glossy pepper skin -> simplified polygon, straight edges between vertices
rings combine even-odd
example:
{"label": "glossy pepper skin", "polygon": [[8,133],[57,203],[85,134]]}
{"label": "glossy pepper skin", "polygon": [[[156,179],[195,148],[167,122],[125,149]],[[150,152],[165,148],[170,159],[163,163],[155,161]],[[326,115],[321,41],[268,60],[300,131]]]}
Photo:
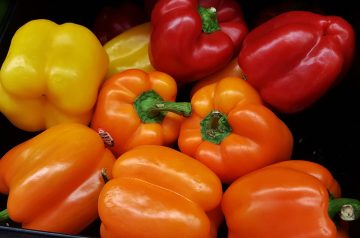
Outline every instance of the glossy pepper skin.
{"label": "glossy pepper skin", "polygon": [[114,154],[117,156],[134,147],[140,145],[171,145],[175,143],[178,137],[181,123],[184,117],[191,115],[191,107],[190,102],[175,102],[177,91],[177,85],[174,79],[170,75],[157,71],[152,71],[148,73],[139,69],[129,69],[116,74],[105,81],[99,93],[98,99],[94,114],[91,123],[91,127],[103,135],[107,144]]}
{"label": "glossy pepper skin", "polygon": [[296,113],[309,107],[322,97],[327,92],[342,78],[352,64],[355,44],[353,27],[342,18],[335,16],[325,16],[305,11],[289,11],[275,17],[259,26],[246,36],[238,58],[238,63],[243,70],[249,83],[253,85],[260,93],[263,100],[279,111],[285,113]]}
{"label": "glossy pepper skin", "polygon": [[272,163],[290,159],[292,153],[293,143],[293,139],[292,134],[289,129],[273,112],[263,105],[259,95],[253,87],[241,78],[233,77],[227,77],[212,84],[206,85],[195,92],[191,99],[192,109],[192,115],[184,120],[181,127],[178,142],[179,149],[184,153],[192,157],[197,159],[206,165],[218,175],[223,183],[230,183],[241,176]]}
{"label": "glossy pepper skin", "polygon": [[118,35],[127,30],[133,27],[144,23],[150,20],[145,11],[141,5],[133,1],[127,0],[126,1],[122,1],[115,4],[107,4],[103,6],[97,14],[95,18],[93,27],[93,31],[103,45]]}
{"label": "glossy pepper skin", "polygon": [[155,145],[144,145],[131,149],[120,156],[116,161],[112,170],[113,178],[104,187],[99,197],[99,213],[101,221],[101,237],[135,237],[139,238],[152,237],[162,238],[169,237],[185,237],[192,238],[213,237],[209,217],[215,217],[215,224],[219,221],[218,210],[222,196],[222,189],[220,180],[213,172],[200,162],[174,149],[168,147]]}
{"label": "glossy pepper skin", "polygon": [[148,48],[150,39],[151,25],[149,22],[147,22],[131,28],[118,35],[109,41],[103,46],[109,58],[109,64],[108,71],[106,77],[108,78],[115,74],[128,69],[140,69],[147,72],[155,70],[151,65],[148,53]]}
{"label": "glossy pepper skin", "polygon": [[108,57],[102,46],[94,34],[88,29],[78,24],[70,23],[59,25],[49,20],[40,19],[30,21],[19,28],[13,36],[9,50],[0,70],[0,111],[17,127],[25,131],[40,131],[63,122],[76,122],[88,125],[90,121],[100,85],[103,81],[108,67]]}
{"label": "glossy pepper skin", "polygon": [[340,190],[338,184],[327,169],[316,163],[307,161],[294,161],[296,160],[277,163],[258,170],[251,173],[240,178],[230,185],[223,195],[222,206],[229,232],[228,237],[236,238],[239,237],[255,237],[259,238],[272,237],[286,238],[299,237],[320,238],[327,237],[338,238],[347,236],[346,232],[341,227],[339,233],[333,220],[336,216],[342,206],[346,204],[353,204],[355,207],[356,218],[359,216],[360,202],[354,199],[332,198],[328,194],[337,194]]}
{"label": "glossy pepper skin", "polygon": [[170,74],[176,79],[179,84],[183,84],[200,79],[213,73],[224,67],[237,54],[241,44],[248,30],[243,18],[241,9],[238,3],[233,0],[200,1],[196,0],[176,1],[167,0],[157,2],[152,12],[151,21],[153,28],[151,35],[149,53],[151,62],[155,69]]}
{"label": "glossy pepper skin", "polygon": [[87,126],[77,123],[63,123],[52,127],[8,151],[0,160],[0,193],[8,194],[7,209],[10,219],[21,224],[23,228],[71,234],[77,234],[90,224],[98,217],[97,204],[99,193],[105,183],[101,174],[103,169],[108,170],[111,177],[111,171],[115,158],[109,150],[105,148],[102,140],[97,133]]}

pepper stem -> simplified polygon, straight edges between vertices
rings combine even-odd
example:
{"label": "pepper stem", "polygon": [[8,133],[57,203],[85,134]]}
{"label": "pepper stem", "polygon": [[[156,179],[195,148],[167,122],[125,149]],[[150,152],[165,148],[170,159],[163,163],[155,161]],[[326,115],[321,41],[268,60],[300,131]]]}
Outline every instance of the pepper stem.
{"label": "pepper stem", "polygon": [[200,6],[198,9],[198,11],[201,17],[202,21],[202,29],[204,33],[211,33],[220,30],[220,26],[219,26],[217,17],[216,10],[214,7],[206,8]]}
{"label": "pepper stem", "polygon": [[209,141],[216,144],[220,144],[222,140],[226,137],[231,133],[232,129],[229,123],[228,122],[226,115],[218,111],[214,110],[209,113],[200,123],[201,128],[201,132],[203,140]]}
{"label": "pepper stem", "polygon": [[0,212],[0,222],[5,221],[10,219],[7,209],[4,209],[4,210]]}
{"label": "pepper stem", "polygon": [[141,94],[135,101],[134,105],[137,113],[142,122],[147,123],[158,123],[162,121],[165,116],[166,112],[171,112],[187,117],[191,115],[191,102],[167,102],[162,99],[160,95],[153,90],[149,90]]}
{"label": "pepper stem", "polygon": [[338,214],[339,214],[341,219],[345,221],[352,221],[358,219],[360,216],[360,201],[356,199],[344,198],[339,198],[335,199],[330,199],[329,202],[328,211],[329,217],[333,219]]}

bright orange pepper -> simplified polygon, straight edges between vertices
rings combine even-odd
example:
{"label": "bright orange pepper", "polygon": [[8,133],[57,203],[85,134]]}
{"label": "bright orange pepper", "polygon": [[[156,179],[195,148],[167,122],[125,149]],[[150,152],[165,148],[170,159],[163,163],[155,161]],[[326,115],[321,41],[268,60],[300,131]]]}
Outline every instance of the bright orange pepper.
{"label": "bright orange pepper", "polygon": [[177,86],[175,80],[167,74],[157,71],[152,71],[148,73],[139,69],[129,69],[116,74],[107,79],[100,90],[96,107],[91,123],[91,127],[103,135],[107,144],[114,154],[118,156],[128,150],[138,145],[144,145],[148,144],[159,145],[171,145],[176,142],[183,116],[189,116],[191,112],[191,106],[189,102],[175,102],[177,91]]}
{"label": "bright orange pepper", "polygon": [[181,127],[178,142],[179,147],[182,152],[189,155],[205,164],[219,176],[222,182],[226,183],[230,183],[241,176],[272,163],[290,159],[292,153],[293,143],[293,139],[292,134],[287,126],[270,110],[263,105],[257,91],[241,78],[233,77],[226,77],[212,84],[206,85],[200,88],[196,91],[191,99],[192,109],[192,115],[184,120]]}
{"label": "bright orange pepper", "polygon": [[[229,237],[235,238],[246,237],[263,238],[268,237],[287,238],[298,237],[321,238],[336,238],[347,237],[347,227],[340,220],[338,229],[335,223],[336,219],[341,218],[345,220],[352,220],[358,218],[360,211],[360,201],[354,199],[350,199],[330,196],[330,194],[336,194],[340,196],[340,188],[337,182],[328,170],[319,164],[308,161],[302,161],[290,160],[271,165],[248,174],[238,179],[228,187],[224,194],[222,202],[222,206],[229,233]],[[347,212],[343,212],[345,207],[347,207]]]}
{"label": "bright orange pepper", "polygon": [[23,228],[71,234],[78,234],[98,217],[97,202],[100,191],[104,184],[101,170],[106,169],[111,177],[111,169],[115,159],[110,150],[105,148],[102,140],[97,133],[87,126],[76,123],[63,123],[54,126],[8,151],[0,160],[0,193],[8,194],[7,209],[1,213],[0,219],[5,218],[7,214],[11,220],[22,224]]}
{"label": "bright orange pepper", "polygon": [[207,238],[214,237],[214,230],[220,225],[222,215],[218,209],[222,198],[222,188],[220,180],[213,172],[200,162],[174,149],[168,147],[155,145],[144,145],[133,148],[121,155],[116,161],[112,170],[113,178],[104,186],[99,198],[99,214],[102,222],[101,229],[101,237],[131,237],[142,238],[146,237],[169,238],[185,237],[190,238]]}
{"label": "bright orange pepper", "polygon": [[[341,189],[340,185],[336,179],[332,175],[329,170],[324,167],[320,164],[309,161],[303,160],[288,160],[290,161],[285,161],[273,164],[270,166],[278,167],[282,167],[286,168],[293,169],[309,174],[315,177],[322,182],[327,189],[330,194],[335,198],[341,198]],[[337,225],[337,238],[348,238],[348,223],[341,221]]]}

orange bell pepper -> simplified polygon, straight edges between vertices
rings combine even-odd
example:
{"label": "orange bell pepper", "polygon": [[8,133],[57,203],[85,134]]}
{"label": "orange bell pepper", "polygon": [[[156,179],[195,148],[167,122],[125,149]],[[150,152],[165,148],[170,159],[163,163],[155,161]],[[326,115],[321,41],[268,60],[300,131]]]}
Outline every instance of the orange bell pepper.
{"label": "orange bell pepper", "polygon": [[189,102],[175,102],[177,91],[177,86],[175,80],[167,74],[157,71],[152,71],[148,73],[139,69],[129,69],[116,74],[106,80],[100,91],[94,114],[91,123],[91,127],[100,133],[111,150],[117,156],[138,145],[144,145],[148,144],[159,145],[171,145],[176,142],[183,117],[191,115],[191,106]]}
{"label": "orange bell pepper", "polygon": [[292,134],[287,126],[270,110],[263,105],[259,95],[256,90],[245,81],[236,77],[227,77],[212,84],[206,85],[195,92],[191,99],[192,109],[192,115],[184,120],[181,127],[178,142],[179,147],[182,152],[191,156],[197,159],[206,165],[217,174],[223,183],[230,183],[239,177],[269,164],[290,159],[292,153],[293,143],[293,139]]}
{"label": "orange bell pepper", "polygon": [[360,213],[360,201],[355,199],[339,198],[331,196],[331,194],[340,195],[340,188],[328,170],[320,165],[313,162],[305,161],[297,161],[293,160],[271,165],[248,174],[238,179],[228,187],[224,194],[222,202],[222,208],[228,228],[229,233],[229,237],[235,238],[239,237],[255,237],[260,238],[265,237],[290,238],[294,237],[323,238],[338,238],[347,236],[346,227],[342,226],[338,230],[335,222],[339,213],[341,219],[346,220],[352,220],[358,218]]}
{"label": "orange bell pepper", "polygon": [[[113,237],[133,237],[140,238],[149,237],[166,238],[170,237],[174,238],[181,237],[194,238],[213,237],[211,223],[218,227],[221,221],[218,211],[222,196],[222,188],[220,180],[213,172],[200,162],[172,148],[156,145],[144,145],[133,148],[121,155],[116,161],[112,171],[113,179],[106,183],[99,196],[99,214],[102,222],[100,230],[102,238]],[[208,217],[213,217],[214,221],[210,222]]]}
{"label": "orange bell pepper", "polygon": [[54,126],[8,151],[0,160],[0,193],[8,194],[7,209],[1,212],[0,220],[8,216],[11,220],[22,224],[23,228],[71,234],[78,234],[98,217],[97,202],[100,191],[104,184],[102,173],[103,168],[110,172],[115,159],[110,150],[105,148],[102,140],[97,133],[87,126],[77,123],[63,123]]}

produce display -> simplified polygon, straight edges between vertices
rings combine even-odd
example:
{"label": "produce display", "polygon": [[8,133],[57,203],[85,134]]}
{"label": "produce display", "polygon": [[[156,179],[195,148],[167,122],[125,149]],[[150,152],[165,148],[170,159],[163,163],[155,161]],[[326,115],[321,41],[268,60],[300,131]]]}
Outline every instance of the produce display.
{"label": "produce display", "polygon": [[[165,0],[103,1],[88,3],[88,7],[76,6],[70,1],[0,1],[0,237],[38,237],[163,238],[272,238],[351,238],[360,237],[360,179],[356,162],[359,142],[359,55],[360,16],[353,2],[324,1],[277,0],[271,1],[207,0]],[[28,12],[30,5],[36,9]]]}

